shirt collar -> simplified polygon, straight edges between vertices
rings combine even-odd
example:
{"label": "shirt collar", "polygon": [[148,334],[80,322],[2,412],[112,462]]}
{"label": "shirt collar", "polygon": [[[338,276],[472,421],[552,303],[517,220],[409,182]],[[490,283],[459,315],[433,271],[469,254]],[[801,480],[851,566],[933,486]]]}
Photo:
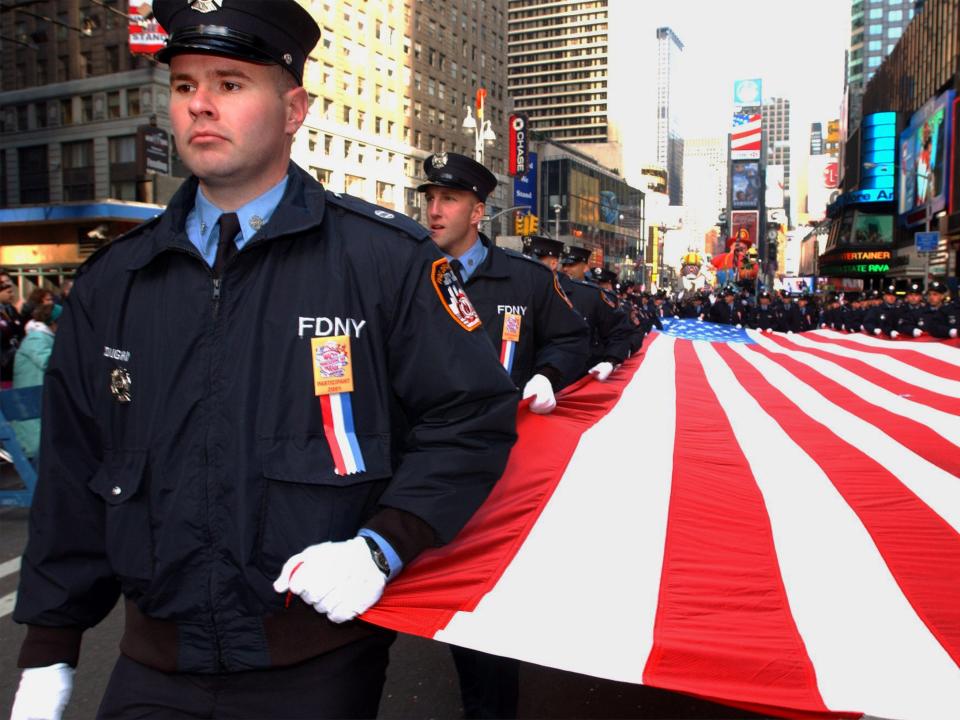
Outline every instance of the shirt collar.
{"label": "shirt collar", "polygon": [[[473,246],[458,258],[462,265],[462,275],[465,283],[469,278],[484,261],[488,252],[487,248],[478,235]],[[447,255],[448,260],[453,259],[453,256]]]}

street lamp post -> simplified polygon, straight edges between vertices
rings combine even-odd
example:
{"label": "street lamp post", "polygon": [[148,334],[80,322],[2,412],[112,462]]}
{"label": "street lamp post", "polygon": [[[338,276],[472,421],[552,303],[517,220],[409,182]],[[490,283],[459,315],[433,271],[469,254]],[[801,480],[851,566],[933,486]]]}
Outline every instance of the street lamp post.
{"label": "street lamp post", "polygon": [[560,236],[560,214],[562,209],[562,205],[558,204],[553,205],[553,209],[555,213],[555,239],[559,240]]}
{"label": "street lamp post", "polygon": [[484,119],[484,108],[486,93],[485,88],[479,88],[476,94],[476,111],[477,115],[475,119],[469,106],[467,106],[467,114],[462,123],[462,128],[466,134],[474,136],[474,157],[477,162],[484,165],[484,152],[485,144],[492,144],[497,138],[490,121]]}

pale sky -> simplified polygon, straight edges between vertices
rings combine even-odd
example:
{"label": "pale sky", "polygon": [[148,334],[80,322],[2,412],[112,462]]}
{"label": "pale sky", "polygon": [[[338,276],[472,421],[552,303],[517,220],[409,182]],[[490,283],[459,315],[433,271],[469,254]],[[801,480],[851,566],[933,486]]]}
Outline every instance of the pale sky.
{"label": "pale sky", "polygon": [[[655,151],[656,77],[656,27],[669,26],[685,45],[681,57],[685,80],[681,101],[681,129],[684,137],[723,136],[730,130],[734,79],[762,78],[764,99],[776,96],[791,100],[791,139],[794,188],[799,170],[808,153],[810,123],[837,118],[842,99],[844,55],[850,32],[850,0],[611,0],[611,115],[632,118],[631,125],[650,149],[642,154]],[[635,157],[636,148],[625,147],[625,158]],[[622,86],[636,91],[623,93]]]}

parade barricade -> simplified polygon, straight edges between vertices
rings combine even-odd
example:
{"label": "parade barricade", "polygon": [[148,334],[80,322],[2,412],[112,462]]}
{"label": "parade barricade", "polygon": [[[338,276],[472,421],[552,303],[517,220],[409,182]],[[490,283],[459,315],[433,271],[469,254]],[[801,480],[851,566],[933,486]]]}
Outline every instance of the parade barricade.
{"label": "parade barricade", "polygon": [[33,496],[37,477],[35,464],[26,455],[16,435],[12,422],[39,418],[41,413],[42,386],[22,388],[0,391],[0,445],[10,457],[14,467],[24,485],[24,489],[0,489],[0,507],[29,507]]}

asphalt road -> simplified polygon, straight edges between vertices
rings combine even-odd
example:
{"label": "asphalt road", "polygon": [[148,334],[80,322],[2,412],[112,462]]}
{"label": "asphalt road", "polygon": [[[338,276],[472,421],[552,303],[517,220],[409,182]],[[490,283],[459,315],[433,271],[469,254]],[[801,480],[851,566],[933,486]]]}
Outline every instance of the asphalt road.
{"label": "asphalt road", "polygon": [[[647,687],[601,680],[533,665],[523,665],[521,672],[519,717],[568,719],[659,718],[691,719],[760,717],[678,694]],[[461,718],[462,714],[456,675],[448,648],[441,643],[411,636],[400,636],[393,647],[379,717],[388,720],[424,720]],[[18,578],[18,559],[26,542],[27,528],[27,511],[18,509],[0,509],[0,718],[7,718],[20,674],[16,667],[16,655],[25,630],[10,620]],[[73,695],[64,720],[86,720],[94,717],[115,659],[122,628],[122,611],[118,607],[104,622],[85,634]]]}

